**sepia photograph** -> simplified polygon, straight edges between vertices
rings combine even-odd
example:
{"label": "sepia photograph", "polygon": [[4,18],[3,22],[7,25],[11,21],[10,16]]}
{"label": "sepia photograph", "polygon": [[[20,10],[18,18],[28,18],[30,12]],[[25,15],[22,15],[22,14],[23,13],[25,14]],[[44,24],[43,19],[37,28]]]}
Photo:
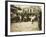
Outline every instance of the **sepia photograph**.
{"label": "sepia photograph", "polygon": [[29,3],[25,2],[27,3],[21,2],[8,2],[8,35],[12,35],[23,34],[33,34],[37,33],[35,34],[40,33],[44,33],[44,4],[40,3]]}
{"label": "sepia photograph", "polygon": [[16,5],[10,5],[10,15],[11,19],[10,17],[11,21],[11,24],[10,29],[11,27],[11,32],[21,32],[34,31],[39,31],[43,28],[41,28],[42,14],[41,7],[39,6],[34,6],[24,5],[20,5],[14,6]]}

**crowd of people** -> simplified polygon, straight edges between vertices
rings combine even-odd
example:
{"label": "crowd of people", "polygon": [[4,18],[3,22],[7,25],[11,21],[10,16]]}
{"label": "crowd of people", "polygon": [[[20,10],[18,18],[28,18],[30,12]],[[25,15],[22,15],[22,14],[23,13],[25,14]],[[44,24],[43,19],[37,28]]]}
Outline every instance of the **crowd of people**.
{"label": "crowd of people", "polygon": [[24,13],[20,14],[13,14],[15,13],[11,14],[11,22],[26,22],[31,21],[31,22],[39,20],[37,18],[37,15],[33,14],[22,14]]}

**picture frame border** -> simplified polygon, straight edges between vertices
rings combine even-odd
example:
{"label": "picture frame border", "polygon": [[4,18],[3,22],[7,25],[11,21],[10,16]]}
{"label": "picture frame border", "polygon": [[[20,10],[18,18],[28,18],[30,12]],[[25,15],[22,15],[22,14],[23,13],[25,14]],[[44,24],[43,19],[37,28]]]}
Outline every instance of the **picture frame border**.
{"label": "picture frame border", "polygon": [[[5,1],[5,36],[21,36],[32,35],[38,35],[45,34],[45,3],[41,2],[33,2],[21,1]],[[25,34],[13,35],[8,35],[8,2],[15,2],[26,3],[31,3],[40,4],[44,4],[44,33],[40,33],[30,34]]]}

